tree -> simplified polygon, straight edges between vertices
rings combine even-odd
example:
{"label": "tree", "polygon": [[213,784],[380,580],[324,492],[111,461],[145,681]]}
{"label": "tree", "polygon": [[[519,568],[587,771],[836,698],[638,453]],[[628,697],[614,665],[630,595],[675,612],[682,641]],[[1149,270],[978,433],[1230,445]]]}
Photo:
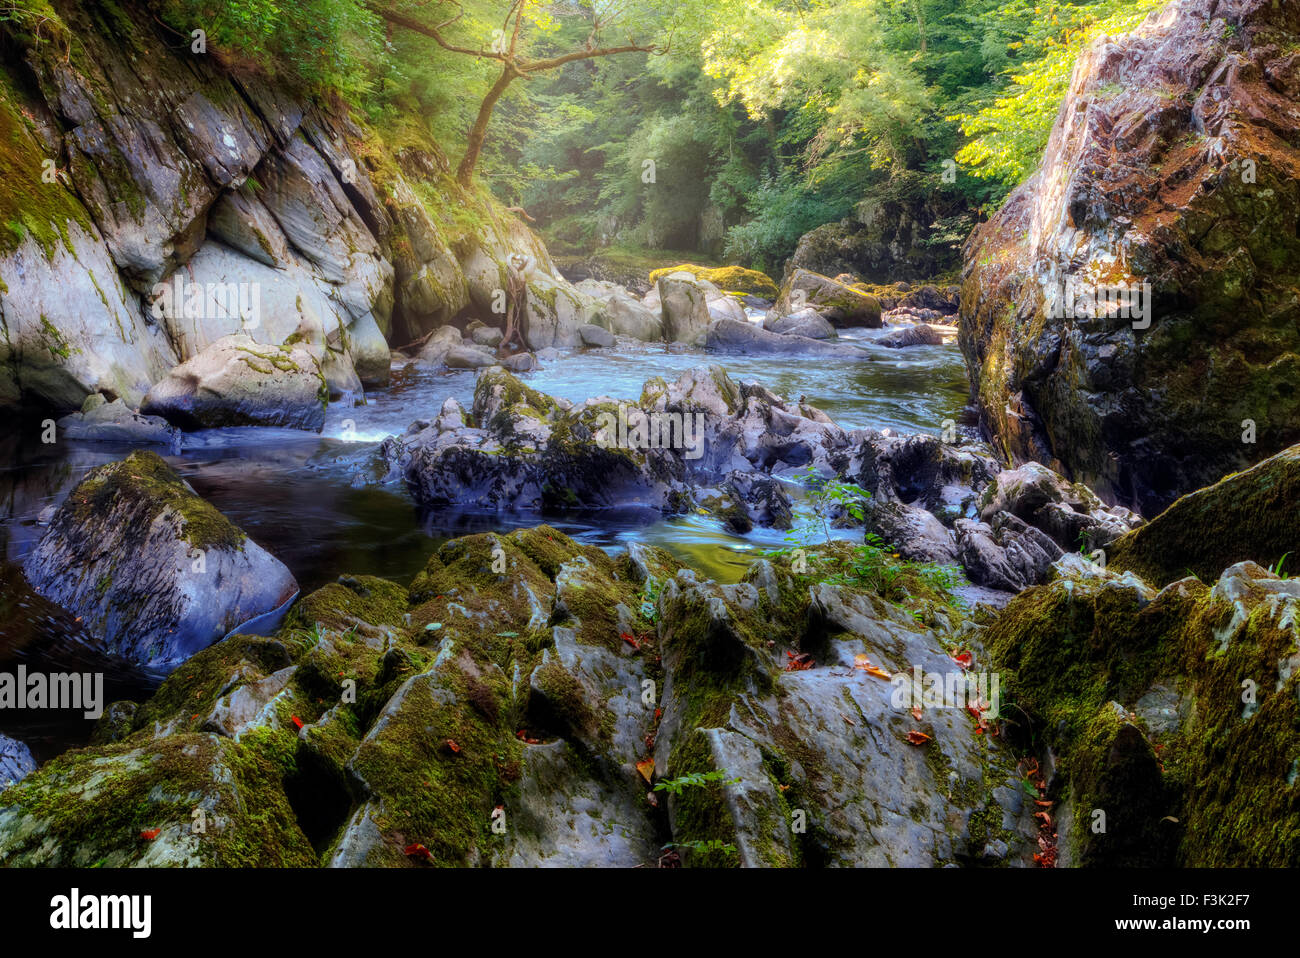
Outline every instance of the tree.
{"label": "tree", "polygon": [[464,11],[456,0],[441,0],[439,7],[455,7],[455,14],[440,22],[428,22],[415,16],[378,5],[372,5],[371,9],[386,22],[430,38],[447,51],[477,58],[498,61],[501,65],[500,73],[483,98],[475,120],[469,132],[464,155],[457,169],[457,180],[464,188],[471,185],[494,109],[512,82],[561,67],[572,62],[635,52],[652,53],[659,48],[654,44],[639,44],[630,34],[625,45],[599,46],[601,31],[612,26],[625,9],[616,3],[603,16],[594,5],[590,8],[591,28],[584,47],[539,59],[525,55],[525,24],[533,21],[531,11],[541,6],[539,0],[511,0],[504,16],[501,29],[497,30],[490,45],[475,48],[451,41],[448,31],[462,20]]}

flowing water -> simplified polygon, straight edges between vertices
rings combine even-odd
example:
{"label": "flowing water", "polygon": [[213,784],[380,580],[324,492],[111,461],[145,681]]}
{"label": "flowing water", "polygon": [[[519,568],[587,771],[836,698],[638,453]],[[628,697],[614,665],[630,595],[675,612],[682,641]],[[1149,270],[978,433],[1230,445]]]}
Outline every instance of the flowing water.
{"label": "flowing water", "polygon": [[[700,515],[667,519],[648,511],[511,515],[465,510],[426,510],[417,506],[400,483],[382,483],[375,450],[384,437],[402,433],[413,419],[433,417],[449,395],[469,408],[476,374],[469,371],[440,371],[396,365],[390,386],[369,392],[364,406],[331,405],[322,435],[256,428],[212,430],[187,435],[179,454],[163,456],[205,498],[289,567],[306,593],[344,574],[371,574],[408,582],[442,540],[472,532],[501,531],[546,521],[577,539],[613,550],[632,538],[667,548],[710,577],[734,582],[758,551],[787,543],[782,532],[758,529],[743,537],[727,533],[718,521]],[[865,361],[801,357],[718,356],[658,343],[570,352],[521,377],[537,390],[576,402],[599,395],[636,400],[646,379],[658,376],[670,381],[692,366],[717,362],[735,379],[758,382],[789,399],[804,397],[846,428],[866,427],[903,432],[938,432],[944,419],[959,418],[967,399],[966,371],[957,346],[921,346],[895,351],[872,344],[887,330],[846,330],[840,336],[865,350]],[[87,640],[71,616],[23,589],[17,568],[44,531],[36,517],[63,498],[89,469],[128,454],[130,447],[113,444],[64,442],[42,446],[38,424],[19,428],[0,443],[0,535],[5,560],[0,607],[0,671],[12,671],[17,661],[54,670],[90,660]],[[36,727],[17,724],[8,710],[0,713],[0,727],[46,755],[86,739],[91,722],[66,720]],[[141,697],[159,681],[127,664],[104,659],[93,666],[106,672],[109,697]]]}

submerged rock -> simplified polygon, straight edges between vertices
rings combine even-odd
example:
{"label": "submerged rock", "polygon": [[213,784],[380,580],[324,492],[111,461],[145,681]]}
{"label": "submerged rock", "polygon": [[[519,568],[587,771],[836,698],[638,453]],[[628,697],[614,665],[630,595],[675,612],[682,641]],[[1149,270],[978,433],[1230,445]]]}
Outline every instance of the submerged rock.
{"label": "submerged rock", "polygon": [[276,346],[259,343],[245,334],[224,337],[193,358],[179,365],[148,391],[141,412],[157,415],[186,430],[240,426],[287,427],[319,432],[323,427],[330,391],[322,370],[320,352],[304,345]]}
{"label": "submerged rock", "polygon": [[155,444],[175,447],[180,441],[180,431],[159,416],[147,416],[131,410],[119,399],[106,403],[101,395],[96,394],[88,398],[81,411],[58,419],[58,431],[64,438],[83,441]]}
{"label": "submerged rock", "polygon": [[749,322],[730,319],[718,319],[709,325],[703,336],[702,345],[710,351],[751,355],[812,355],[864,361],[869,358],[865,351],[846,343],[832,343],[798,334],[791,328],[787,333],[773,332]]}
{"label": "submerged rock", "polygon": [[168,670],[243,624],[281,608],[298,592],[289,570],[202,499],[153,452],[136,451],[127,458],[92,470],[65,498],[40,542],[26,560],[25,571],[35,590],[79,617],[87,629],[101,640],[104,649],[156,670]]}

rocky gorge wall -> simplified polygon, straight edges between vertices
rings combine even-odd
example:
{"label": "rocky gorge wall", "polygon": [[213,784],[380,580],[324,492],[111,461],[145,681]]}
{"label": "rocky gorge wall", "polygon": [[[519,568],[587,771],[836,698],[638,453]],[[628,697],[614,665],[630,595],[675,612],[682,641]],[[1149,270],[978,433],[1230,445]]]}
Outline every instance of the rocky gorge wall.
{"label": "rocky gorge wall", "polygon": [[195,52],[134,3],[52,3],[57,19],[27,30],[16,20],[0,24],[0,171],[6,184],[0,202],[0,404],[30,403],[71,410],[96,391],[134,408],[167,372],[228,334],[247,333],[259,344],[307,346],[332,393],[388,381],[389,347],[410,341],[468,311],[491,312],[511,252],[532,256],[538,266],[530,285],[530,346],[570,345],[596,305],[558,276],[541,241],[484,195],[459,192],[435,143],[388,149],[374,130],[342,107],[322,105],[272,82],[226,69],[211,54]]}
{"label": "rocky gorge wall", "polygon": [[[1175,0],[1129,34],[1101,39],[1081,56],[1039,169],[966,244],[960,340],[983,425],[1009,460],[1040,460],[1105,497],[1153,515],[1185,493],[1260,460],[1300,439],[1300,129],[1300,6],[1272,0]],[[1094,310],[1090,299],[1118,294],[1133,300]]]}

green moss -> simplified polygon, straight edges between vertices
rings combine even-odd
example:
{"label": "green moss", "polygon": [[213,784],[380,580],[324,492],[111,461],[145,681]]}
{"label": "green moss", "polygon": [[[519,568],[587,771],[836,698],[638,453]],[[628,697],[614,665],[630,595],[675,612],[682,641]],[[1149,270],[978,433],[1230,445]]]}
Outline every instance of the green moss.
{"label": "green moss", "polygon": [[326,585],[298,601],[285,619],[285,626],[309,629],[318,624],[327,628],[343,632],[361,623],[403,631],[408,607],[408,591],[401,586],[385,579],[364,576],[340,576],[338,581]]}
{"label": "green moss", "polygon": [[779,289],[776,283],[764,273],[736,266],[729,266],[713,268],[689,264],[658,268],[649,273],[649,281],[654,285],[661,277],[680,271],[689,273],[698,278],[711,283],[724,291],[752,295],[773,301],[779,294]]}
{"label": "green moss", "polygon": [[155,517],[168,508],[182,520],[181,535],[196,549],[242,550],[247,537],[214,507],[191,491],[174,471],[155,452],[135,451],[124,460],[108,464],[91,471],[69,495],[68,500],[78,523],[106,515],[125,501],[134,520],[133,527],[143,531]]}

